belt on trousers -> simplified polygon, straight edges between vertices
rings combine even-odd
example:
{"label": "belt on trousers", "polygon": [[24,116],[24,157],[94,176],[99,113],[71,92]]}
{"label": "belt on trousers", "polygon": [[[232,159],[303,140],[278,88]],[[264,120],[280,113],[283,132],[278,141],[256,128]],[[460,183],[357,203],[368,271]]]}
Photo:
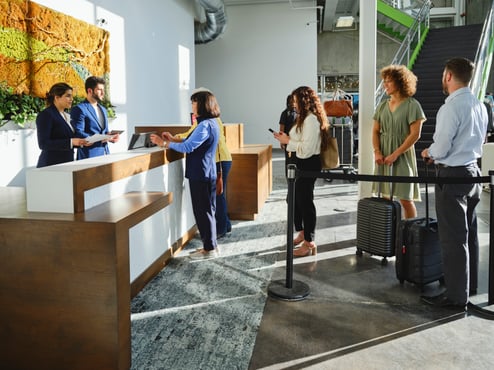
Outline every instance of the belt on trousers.
{"label": "belt on trousers", "polygon": [[466,165],[456,166],[451,166],[444,164],[440,163],[436,163],[435,166],[438,168],[467,168],[474,165],[476,164],[474,163]]}

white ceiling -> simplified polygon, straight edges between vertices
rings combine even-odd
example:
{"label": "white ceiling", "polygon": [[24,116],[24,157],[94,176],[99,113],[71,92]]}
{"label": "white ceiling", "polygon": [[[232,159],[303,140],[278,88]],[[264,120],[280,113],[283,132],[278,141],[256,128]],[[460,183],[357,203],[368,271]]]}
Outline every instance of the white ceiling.
{"label": "white ceiling", "polygon": [[329,31],[334,29],[334,26],[338,17],[343,16],[353,16],[357,22],[358,21],[359,11],[359,0],[224,0],[225,5],[229,6],[262,4],[275,3],[287,3],[288,5],[293,7],[310,6],[318,7],[318,21],[322,23],[318,26],[320,30]]}

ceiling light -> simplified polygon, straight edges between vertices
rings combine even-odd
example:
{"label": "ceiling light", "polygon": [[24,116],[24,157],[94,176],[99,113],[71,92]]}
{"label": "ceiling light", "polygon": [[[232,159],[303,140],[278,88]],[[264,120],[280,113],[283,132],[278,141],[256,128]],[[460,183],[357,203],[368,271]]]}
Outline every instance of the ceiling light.
{"label": "ceiling light", "polygon": [[354,17],[352,16],[342,16],[337,19],[336,27],[339,28],[350,27],[352,26],[354,21]]}

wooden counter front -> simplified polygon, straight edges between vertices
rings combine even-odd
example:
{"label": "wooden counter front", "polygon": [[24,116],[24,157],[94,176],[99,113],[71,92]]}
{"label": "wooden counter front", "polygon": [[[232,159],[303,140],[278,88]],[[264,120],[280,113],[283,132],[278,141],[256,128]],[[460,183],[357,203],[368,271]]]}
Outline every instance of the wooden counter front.
{"label": "wooden counter front", "polygon": [[227,192],[227,199],[229,215],[232,220],[253,220],[260,211],[262,207],[272,190],[272,145],[247,144],[231,152],[232,156],[232,166],[229,176]]}
{"label": "wooden counter front", "polygon": [[172,200],[171,193],[155,192],[131,192],[81,213],[56,213],[26,212],[25,188],[0,188],[0,199],[2,206],[0,212],[0,287],[2,302],[0,306],[0,338],[3,369],[129,369],[131,362],[130,310],[131,288],[129,281],[129,229],[167,206]]}

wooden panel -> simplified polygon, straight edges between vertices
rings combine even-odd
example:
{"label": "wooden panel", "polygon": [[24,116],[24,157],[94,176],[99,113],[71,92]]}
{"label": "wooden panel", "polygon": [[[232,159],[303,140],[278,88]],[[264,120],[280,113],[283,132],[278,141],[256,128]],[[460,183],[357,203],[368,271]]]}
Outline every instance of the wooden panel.
{"label": "wooden panel", "polygon": [[224,130],[225,134],[226,144],[229,150],[232,151],[236,150],[243,146],[243,123],[230,123],[228,124],[224,124]]}
{"label": "wooden panel", "polygon": [[131,193],[97,206],[83,213],[70,214],[26,212],[24,188],[0,188],[0,202],[10,204],[0,212],[0,288],[2,300],[0,315],[5,319],[0,322],[0,342],[2,346],[2,367],[9,368],[86,369],[129,369],[131,360],[130,317],[129,227],[139,223],[167,205],[171,202],[171,194],[158,192],[146,193]]}
{"label": "wooden panel", "polygon": [[253,220],[259,212],[272,190],[272,145],[244,145],[244,146],[232,152],[233,165],[229,175],[227,196],[229,215],[232,220]]}
{"label": "wooden panel", "polygon": [[166,151],[166,156],[164,150],[155,150],[155,151],[147,153],[134,157],[79,170],[73,172],[74,200],[74,208],[75,212],[83,212],[85,207],[84,198],[85,191],[140,173],[144,172],[182,158],[183,154],[172,151]]}

